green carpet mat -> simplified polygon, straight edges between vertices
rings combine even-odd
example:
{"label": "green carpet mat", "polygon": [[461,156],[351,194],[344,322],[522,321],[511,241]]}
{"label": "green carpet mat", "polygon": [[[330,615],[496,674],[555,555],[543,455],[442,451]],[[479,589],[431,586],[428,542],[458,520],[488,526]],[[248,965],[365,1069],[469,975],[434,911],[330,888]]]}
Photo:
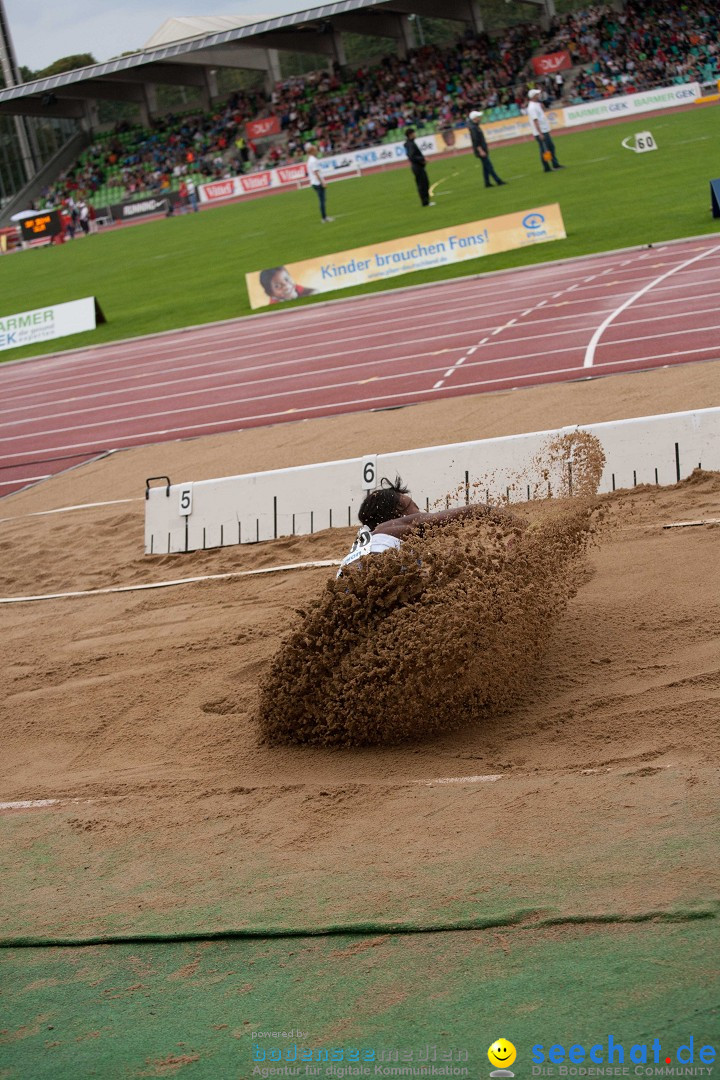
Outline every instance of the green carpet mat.
{"label": "green carpet mat", "polygon": [[[693,1037],[696,1066],[701,1046],[718,1043],[720,1016],[718,989],[718,920],[710,919],[674,924],[569,926],[401,935],[353,936],[0,950],[0,1077],[4,1080],[86,1080],[178,1075],[209,1080],[278,1076],[340,1077],[355,1052],[365,1051],[367,1075],[433,1075],[420,1072],[424,1056],[436,1070],[451,1065],[453,1075],[484,1079],[489,1073],[487,1047],[499,1037],[511,1040],[519,1053],[513,1069],[518,1080],[532,1077],[531,1047],[607,1044],[608,1036],[624,1047],[626,1066],[631,1046],[660,1039],[662,1050],[676,1064],[676,1050]],[[313,1065],[271,1062],[272,1052],[292,1060],[295,1046],[313,1051]],[[266,1036],[272,1032],[303,1032],[299,1039]],[[376,1069],[410,1069],[399,1074]]]}
{"label": "green carpet mat", "polygon": [[[394,830],[393,798],[398,798],[398,814],[408,812],[408,789],[375,787],[346,793],[341,819],[325,810],[328,826],[308,839],[301,831],[328,793],[302,786],[285,797],[290,839],[279,848],[263,820],[261,805],[253,822],[252,810],[267,789],[259,788],[223,809],[222,836],[218,836],[218,810],[198,802],[191,847],[184,827],[138,818],[137,803],[74,805],[2,816],[4,870],[0,895],[0,945],[50,941],[82,942],[115,937],[186,936],[231,933],[316,933],[339,928],[351,931],[480,927],[526,920],[605,918],[625,920],[661,913],[683,916],[715,912],[718,893],[717,830],[705,785],[698,784],[679,802],[682,779],[672,768],[609,785],[601,775],[563,777],[563,808],[554,812],[556,779],[533,777],[467,787],[413,788],[413,817]],[[369,798],[383,802],[382,844],[370,827],[346,849],[332,835],[339,822],[364,821]],[[540,810],[536,819],[525,811],[525,828],[518,828],[518,806],[534,797]],[[717,774],[708,769],[708,785]]]}

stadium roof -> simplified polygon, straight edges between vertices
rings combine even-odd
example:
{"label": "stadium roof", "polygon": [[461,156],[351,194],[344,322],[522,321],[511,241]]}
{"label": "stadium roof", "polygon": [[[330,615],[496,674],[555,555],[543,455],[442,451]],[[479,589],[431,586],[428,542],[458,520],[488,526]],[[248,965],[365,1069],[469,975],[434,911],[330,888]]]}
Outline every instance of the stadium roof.
{"label": "stadium roof", "polygon": [[222,16],[187,16],[171,18],[165,21],[144,45],[144,49],[147,50],[173,42],[190,39],[194,37],[203,36],[248,25],[256,24],[262,20],[261,16]]}
{"label": "stadium roof", "polygon": [[[89,105],[99,99],[132,101],[148,106],[148,87],[157,84],[208,86],[208,72],[217,67],[236,67],[272,71],[268,49],[319,54],[337,60],[337,36],[344,31],[393,38],[403,43],[402,25],[410,14],[456,20],[477,28],[482,27],[481,0],[338,0],[284,15],[244,22],[241,17],[227,17],[232,25],[217,26],[221,17],[210,19],[169,20],[169,24],[183,23],[196,32],[180,40],[173,39],[161,44],[153,44],[136,53],[0,90],[0,113],[46,117],[87,117]],[[554,11],[553,0],[527,0],[550,14]],[[164,31],[162,26],[151,42]]]}

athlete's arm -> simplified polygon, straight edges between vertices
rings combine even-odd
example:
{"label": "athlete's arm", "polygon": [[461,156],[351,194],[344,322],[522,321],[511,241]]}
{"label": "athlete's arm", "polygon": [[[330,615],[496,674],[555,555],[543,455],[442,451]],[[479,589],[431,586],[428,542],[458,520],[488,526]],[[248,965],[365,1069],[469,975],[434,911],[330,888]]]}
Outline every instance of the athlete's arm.
{"label": "athlete's arm", "polygon": [[487,515],[495,508],[487,504],[472,504],[467,506],[433,513],[419,512],[390,520],[378,525],[372,532],[393,536],[402,539],[419,526],[430,525],[440,525],[467,518]]}

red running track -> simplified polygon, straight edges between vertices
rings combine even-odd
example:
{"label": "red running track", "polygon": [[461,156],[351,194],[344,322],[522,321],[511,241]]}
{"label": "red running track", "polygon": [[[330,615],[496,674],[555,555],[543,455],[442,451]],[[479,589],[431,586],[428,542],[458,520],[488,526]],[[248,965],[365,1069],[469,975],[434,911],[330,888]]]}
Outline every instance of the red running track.
{"label": "red running track", "polygon": [[294,420],[422,402],[439,398],[720,358],[720,236],[414,288],[267,314],[255,317],[0,366],[0,495],[113,449]]}

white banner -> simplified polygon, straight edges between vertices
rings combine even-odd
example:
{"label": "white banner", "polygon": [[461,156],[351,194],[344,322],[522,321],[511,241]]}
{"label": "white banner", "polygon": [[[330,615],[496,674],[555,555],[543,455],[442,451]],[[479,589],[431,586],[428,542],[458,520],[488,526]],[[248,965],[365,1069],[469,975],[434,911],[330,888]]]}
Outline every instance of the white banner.
{"label": "white banner", "polygon": [[[237,197],[241,195],[307,183],[307,170],[304,162],[297,162],[270,170],[265,170],[216,181],[199,187],[200,200],[203,204]],[[320,165],[327,179],[340,179],[355,176],[363,169],[370,169],[397,162],[407,161],[403,141],[359,150],[325,157],[320,160]],[[446,148],[438,136],[432,135],[419,138],[415,141],[425,156],[432,156]]]}
{"label": "white banner", "polygon": [[589,102],[573,106],[569,106],[564,109],[565,124],[570,127],[604,120],[623,118],[629,119],[638,114],[690,104],[702,95],[699,83],[695,82],[621,96],[607,98],[601,101]]}
{"label": "white banner", "polygon": [[96,325],[96,302],[94,296],[70,302],[8,315],[0,316],[0,351],[25,346],[95,329]]}

